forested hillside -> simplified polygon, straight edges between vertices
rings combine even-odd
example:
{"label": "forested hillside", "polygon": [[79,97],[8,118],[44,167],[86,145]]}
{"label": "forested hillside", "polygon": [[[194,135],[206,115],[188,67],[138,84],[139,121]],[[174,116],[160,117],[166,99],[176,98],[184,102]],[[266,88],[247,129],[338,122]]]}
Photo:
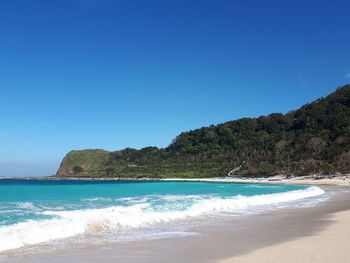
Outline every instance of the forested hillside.
{"label": "forested hillside", "polygon": [[340,88],[325,98],[321,98],[287,114],[274,113],[256,118],[245,118],[181,133],[167,148],[148,147],[138,150],[130,148],[118,151],[110,152],[102,150],[89,150],[71,151],[63,160],[56,175],[63,176],[144,177],[202,177],[223,176],[236,167],[234,175],[271,175],[279,173],[300,175],[315,174],[350,173],[350,84]]}

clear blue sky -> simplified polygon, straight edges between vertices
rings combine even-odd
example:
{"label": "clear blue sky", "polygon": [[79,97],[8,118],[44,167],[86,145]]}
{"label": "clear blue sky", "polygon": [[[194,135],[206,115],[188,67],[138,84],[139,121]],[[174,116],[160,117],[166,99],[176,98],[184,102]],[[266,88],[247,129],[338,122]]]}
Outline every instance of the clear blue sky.
{"label": "clear blue sky", "polygon": [[328,94],[341,85],[350,82],[350,1],[282,1],[162,0],[3,0],[0,4],[0,176],[29,176],[50,175],[56,172],[60,161],[68,151],[74,149],[99,148],[114,150],[130,147],[139,148],[146,146],[166,147],[179,132],[243,117],[252,117],[275,112],[285,113],[317,98]]}

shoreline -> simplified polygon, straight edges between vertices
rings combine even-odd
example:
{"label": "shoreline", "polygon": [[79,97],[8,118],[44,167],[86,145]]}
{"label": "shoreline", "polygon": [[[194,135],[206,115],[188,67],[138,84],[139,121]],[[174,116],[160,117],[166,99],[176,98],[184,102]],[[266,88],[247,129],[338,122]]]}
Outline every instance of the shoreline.
{"label": "shoreline", "polygon": [[[214,221],[209,225],[194,225],[188,232],[197,234],[183,237],[169,237],[152,240],[141,240],[124,243],[109,243],[97,246],[92,243],[89,247],[77,247],[60,250],[48,250],[36,255],[22,255],[18,254],[8,258],[4,262],[29,263],[45,262],[61,263],[65,262],[86,263],[104,262],[109,263],[119,262],[128,263],[134,262],[171,263],[179,262],[200,263],[220,262],[225,263],[241,263],[235,259],[240,257],[247,258],[262,250],[290,242],[300,243],[305,238],[317,236],[325,230],[331,229],[334,220],[333,215],[341,211],[345,211],[350,214],[350,192],[347,187],[333,186],[322,186],[321,188],[332,194],[329,199],[311,207],[298,207],[273,210],[251,215],[245,215],[241,217],[235,217],[225,221]],[[270,263],[274,261],[254,260],[250,262],[263,262]],[[330,262],[345,262],[338,259]],[[296,261],[300,262],[314,262],[312,261]]]}
{"label": "shoreline", "polygon": [[350,176],[344,176],[332,178],[314,178],[311,176],[303,176],[291,178],[285,178],[281,175],[267,178],[254,178],[250,177],[242,178],[227,178],[223,179],[217,178],[209,178],[187,179],[180,179],[176,178],[170,179],[162,179],[165,181],[187,181],[208,182],[221,182],[244,183],[251,183],[274,184],[297,185],[329,185],[346,186],[350,186]]}
{"label": "shoreline", "polygon": [[240,183],[252,183],[275,184],[298,185],[329,185],[346,186],[350,186],[350,175],[344,175],[331,178],[330,177],[300,176],[291,178],[287,178],[283,175],[274,176],[265,178],[245,177],[232,177],[204,178],[138,178],[123,178],[113,177],[115,178],[101,177],[92,178],[86,177],[61,177],[57,176],[47,177],[4,177],[0,178],[0,180],[26,180],[49,181],[94,181],[98,182],[103,181],[109,182],[128,181],[163,181],[196,182],[217,182]]}

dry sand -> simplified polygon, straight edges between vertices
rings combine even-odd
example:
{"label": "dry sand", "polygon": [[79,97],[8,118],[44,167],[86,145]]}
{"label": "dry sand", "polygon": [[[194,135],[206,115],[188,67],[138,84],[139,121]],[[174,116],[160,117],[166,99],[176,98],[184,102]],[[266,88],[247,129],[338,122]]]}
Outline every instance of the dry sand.
{"label": "dry sand", "polygon": [[349,225],[350,219],[350,211],[343,211],[333,215],[331,219],[333,222],[324,230],[311,236],[308,236],[303,238],[285,242],[253,251],[244,255],[231,258],[220,261],[220,263],[254,263],[258,262],[265,263],[278,263],[282,262],[287,263],[291,262],[306,263],[341,263],[350,262],[349,250],[350,242],[350,229]]}
{"label": "dry sand", "polygon": [[229,178],[211,178],[181,179],[177,178],[169,179],[162,179],[165,181],[186,181],[209,182],[225,182],[246,183],[258,183],[277,184],[300,185],[331,185],[346,186],[350,186],[350,176],[346,175],[332,178],[326,177],[306,176],[302,176],[291,178],[286,178],[282,175],[273,176],[273,177],[257,179],[248,177],[246,178],[235,177]]}

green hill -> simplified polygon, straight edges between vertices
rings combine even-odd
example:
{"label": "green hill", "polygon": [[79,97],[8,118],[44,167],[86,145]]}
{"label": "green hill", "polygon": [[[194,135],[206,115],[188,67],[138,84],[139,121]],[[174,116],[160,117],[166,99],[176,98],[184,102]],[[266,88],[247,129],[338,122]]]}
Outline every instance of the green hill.
{"label": "green hill", "polygon": [[101,150],[85,150],[69,152],[63,160],[57,173],[58,176],[123,177],[204,177],[223,176],[236,167],[235,174],[244,175],[271,175],[279,173],[300,175],[313,174],[350,173],[350,84],[338,89],[326,97],[305,105],[299,109],[285,114],[275,113],[257,118],[244,118],[194,130],[180,133],[167,148],[148,147],[138,150],[130,148],[112,152]]}

